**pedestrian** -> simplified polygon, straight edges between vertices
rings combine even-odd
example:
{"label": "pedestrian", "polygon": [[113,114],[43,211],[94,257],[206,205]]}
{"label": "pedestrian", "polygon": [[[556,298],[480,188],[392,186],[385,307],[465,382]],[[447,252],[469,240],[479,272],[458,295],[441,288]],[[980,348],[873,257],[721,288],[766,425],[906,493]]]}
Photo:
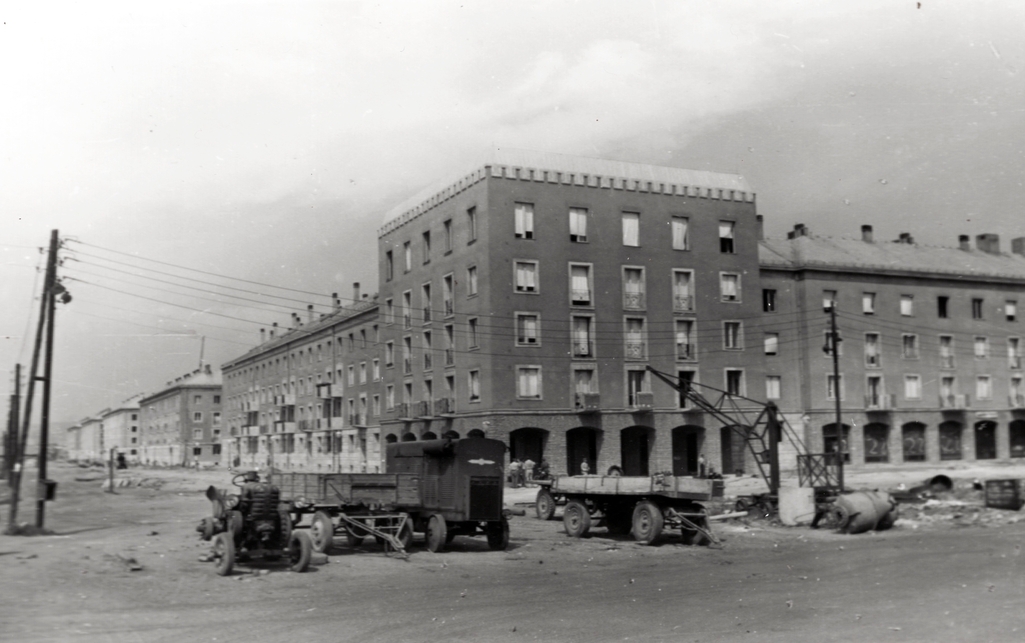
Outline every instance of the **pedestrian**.
{"label": "pedestrian", "polygon": [[533,480],[534,474],[535,462],[528,457],[523,463],[523,470],[525,478],[525,483],[530,484]]}
{"label": "pedestrian", "polygon": [[700,453],[698,460],[698,478],[707,478],[708,468],[707,462],[704,455]]}
{"label": "pedestrian", "polygon": [[515,458],[510,462],[509,469],[510,484],[512,488],[517,488],[518,486],[521,464],[518,459]]}
{"label": "pedestrian", "polygon": [[537,466],[537,471],[535,475],[535,479],[543,480],[547,480],[550,476],[550,472],[549,465],[546,459],[543,458],[541,462]]}
{"label": "pedestrian", "polygon": [[588,462],[586,458],[582,460],[580,467],[580,471],[581,475],[589,475],[590,471],[590,467]]}

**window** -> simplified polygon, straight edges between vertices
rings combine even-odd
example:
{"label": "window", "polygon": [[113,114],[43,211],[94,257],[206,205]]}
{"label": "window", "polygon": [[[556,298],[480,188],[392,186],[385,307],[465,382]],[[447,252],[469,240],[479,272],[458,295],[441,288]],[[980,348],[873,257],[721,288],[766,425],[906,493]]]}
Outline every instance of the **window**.
{"label": "window", "polygon": [[900,314],[903,316],[913,316],[913,295],[900,295]]}
{"label": "window", "polygon": [[580,208],[569,208],[570,242],[580,243],[588,242],[587,231],[587,226],[588,210]]}
{"label": "window", "polygon": [[394,274],[394,264],[393,253],[391,250],[387,250],[385,257],[385,275],[387,281],[392,281]]}
{"label": "window", "polygon": [[422,235],[422,248],[423,256],[422,261],[425,265],[430,262],[431,243],[431,236],[430,231],[425,231]]}
{"label": "window", "polygon": [[688,319],[677,319],[675,322],[675,332],[676,354],[677,360],[686,361],[697,360],[697,354],[695,340],[695,321]]}
{"label": "window", "polygon": [[734,243],[734,231],[735,223],[730,221],[719,221],[719,228],[720,252],[726,254],[732,254],[735,252]]}
{"label": "window", "polygon": [[1005,312],[1006,320],[1012,322],[1016,320],[1016,306],[1017,302],[1013,300],[1007,300],[1005,303]]}
{"label": "window", "polygon": [[575,358],[594,358],[594,348],[592,327],[593,323],[593,318],[589,316],[577,315],[571,316],[573,346],[572,353]]}
{"label": "window", "polygon": [[350,387],[355,385],[355,365],[349,365],[347,371],[348,375],[347,378],[347,382]]}
{"label": "window", "polygon": [[427,371],[432,370],[433,366],[432,339],[432,333],[429,331],[425,331],[422,336],[423,360],[423,370]]}
{"label": "window", "polygon": [[421,293],[422,315],[421,321],[426,324],[432,321],[432,289],[431,284],[422,284]]}
{"label": "window", "polygon": [[823,290],[823,309],[827,312],[831,310],[835,304],[837,299],[837,290]]}
{"label": "window", "polygon": [[195,395],[194,398],[194,404],[201,404],[202,402],[202,395]]}
{"label": "window", "polygon": [[534,234],[534,205],[526,203],[516,203],[514,208],[515,230],[515,237],[523,239],[532,239]]}
{"label": "window", "polygon": [[516,317],[517,337],[516,344],[520,346],[529,346],[540,345],[539,330],[539,315],[535,313],[517,313]]}
{"label": "window", "polygon": [[[827,330],[824,333],[824,341],[823,350],[826,357],[832,357],[833,353],[833,337],[831,331]],[[838,355],[843,356],[843,343],[842,334],[837,330],[838,350]]]}
{"label": "window", "polygon": [[376,358],[372,360],[372,375],[373,381],[380,381],[381,377],[380,360]]}
{"label": "window", "polygon": [[1022,368],[1022,350],[1020,337],[1009,337],[1007,347],[1008,367],[1015,370]]}
{"label": "window", "polygon": [[374,417],[379,417],[381,414],[381,402],[380,395],[374,394],[372,400],[372,413]]}
{"label": "window", "polygon": [[768,375],[766,378],[766,400],[778,400],[781,396],[781,376],[775,375]]}
{"label": "window", "polygon": [[904,375],[904,398],[908,400],[921,400],[921,380],[919,375],[915,374]]}
{"label": "window", "polygon": [[[837,385],[836,376],[831,374],[826,377],[827,389],[827,398],[830,400],[837,400]],[[844,395],[843,377],[842,373],[839,377],[839,391],[840,399],[843,400],[845,396]]]}
{"label": "window", "polygon": [[468,243],[471,243],[477,239],[477,220],[475,207],[472,207],[467,210],[468,234]]}
{"label": "window", "polygon": [[727,393],[740,396],[745,395],[744,390],[743,369],[725,369],[725,388]]}
{"label": "window", "polygon": [[404,268],[405,272],[409,272],[412,267],[412,257],[411,244],[409,241],[405,241],[403,246],[404,260]]}
{"label": "window", "polygon": [[646,359],[646,346],[645,319],[638,317],[627,317],[625,320],[625,358],[630,359]]}
{"label": "window", "polygon": [[454,351],[455,347],[454,340],[454,328],[453,324],[448,324],[444,326],[445,340],[445,366],[454,366]]}
{"label": "window", "polygon": [[515,288],[516,292],[525,293],[536,293],[538,289],[537,275],[538,269],[538,261],[514,261],[515,277]]}
{"label": "window", "polygon": [[639,213],[624,212],[622,215],[622,229],[623,245],[633,247],[639,246]]}
{"label": "window", "polygon": [[737,321],[725,321],[723,324],[724,340],[723,347],[727,350],[742,350],[742,329],[741,322]]}
{"label": "window", "polygon": [[467,270],[467,298],[476,296],[478,292],[477,266],[470,266]]}
{"label": "window", "polygon": [[645,308],[645,281],[643,268],[623,268],[623,288],[624,296],[623,307],[627,309],[637,310]]}
{"label": "window", "polygon": [[468,332],[469,348],[476,348],[479,346],[478,341],[478,335],[477,330],[478,322],[477,318],[469,318],[467,322],[468,324]]}
{"label": "window", "polygon": [[584,405],[583,395],[598,393],[596,369],[592,366],[574,366],[572,371],[573,379],[574,406],[581,409]]}
{"label": "window", "polygon": [[777,355],[779,346],[779,333],[766,333],[764,337],[764,350],[766,355]]}
{"label": "window", "polygon": [[686,270],[673,270],[673,310],[676,312],[692,312],[694,308],[693,277],[692,271]]}
{"label": "window", "polygon": [[411,403],[413,399],[413,387],[412,382],[408,381],[404,382],[403,393],[403,402],[407,404]]}
{"label": "window", "polygon": [[688,234],[689,220],[684,217],[673,217],[671,221],[672,247],[675,250],[689,250],[689,238]]}
{"label": "window", "polygon": [[880,338],[878,333],[865,333],[865,340],[864,348],[865,360],[865,366],[873,368],[877,368],[881,366],[880,343]]}
{"label": "window", "polygon": [[193,413],[193,422],[202,422],[203,418],[203,416],[202,412],[197,411]]}
{"label": "window", "polygon": [[408,329],[411,328],[411,291],[408,290],[403,292],[402,297],[402,309],[404,328]]}
{"label": "window", "polygon": [[991,377],[988,375],[978,375],[976,382],[976,397],[980,400],[988,400],[992,398],[992,386]]}
{"label": "window", "polygon": [[472,370],[468,372],[468,393],[470,402],[480,402],[480,374],[479,370]]}
{"label": "window", "polygon": [[720,273],[720,278],[721,300],[725,302],[735,302],[740,301],[740,275],[731,273]]}
{"label": "window", "polygon": [[939,337],[940,349],[941,368],[951,369],[955,366],[954,356],[953,337],[948,335],[942,335]]}
{"label": "window", "polygon": [[865,404],[867,408],[884,408],[885,393],[884,393],[882,377],[877,375],[872,375],[867,377],[866,384],[866,395]]}
{"label": "window", "polygon": [[387,341],[385,344],[385,367],[392,367],[394,363],[394,341]]}
{"label": "window", "polygon": [[648,392],[647,370],[627,370],[627,406],[632,408],[638,406],[639,400],[639,394]]}
{"label": "window", "polygon": [[[445,396],[451,400],[455,397],[455,375],[445,375]],[[449,412],[454,412],[454,408],[449,407]]]}
{"label": "window", "polygon": [[985,337],[978,336],[974,338],[974,355],[976,359],[984,359],[989,357],[989,350],[988,339]]}
{"label": "window", "polygon": [[902,334],[902,359],[919,359],[918,340],[918,336],[913,334]]}
{"label": "window", "polygon": [[213,404],[220,404],[221,402],[221,396],[219,395],[214,395],[213,398]]}
{"label": "window", "polygon": [[762,300],[763,312],[776,312],[776,290],[772,289],[762,289]]}
{"label": "window", "polygon": [[385,301],[385,323],[392,324],[394,320],[394,305],[393,298],[387,298]]}
{"label": "window", "polygon": [[689,399],[684,391],[689,390],[691,384],[695,381],[696,375],[696,371],[688,371],[678,370],[677,372],[678,382],[685,390],[678,393],[677,402],[679,408],[684,409],[689,408],[692,406]]}
{"label": "window", "polygon": [[949,297],[945,296],[937,296],[937,314],[939,318],[948,318],[948,307]]}
{"label": "window", "polygon": [[972,309],[972,318],[978,320],[983,319],[983,299],[979,298],[973,298],[971,303]]}
{"label": "window", "polygon": [[521,399],[541,399],[541,366],[517,366],[517,397]]}
{"label": "window", "polygon": [[570,264],[570,278],[571,304],[578,306],[589,306],[592,304],[591,267],[589,264]]}
{"label": "window", "polygon": [[443,297],[444,315],[447,317],[454,315],[454,279],[452,274],[448,274],[443,277]]}
{"label": "window", "polygon": [[862,302],[863,314],[870,315],[874,314],[875,310],[876,293],[870,292],[864,292],[862,298]]}
{"label": "window", "polygon": [[412,340],[411,336],[404,336],[402,350],[403,348],[403,374],[412,374]]}
{"label": "window", "polygon": [[444,220],[443,228],[444,230],[444,252],[447,253],[451,252],[453,248],[452,229],[452,219]]}

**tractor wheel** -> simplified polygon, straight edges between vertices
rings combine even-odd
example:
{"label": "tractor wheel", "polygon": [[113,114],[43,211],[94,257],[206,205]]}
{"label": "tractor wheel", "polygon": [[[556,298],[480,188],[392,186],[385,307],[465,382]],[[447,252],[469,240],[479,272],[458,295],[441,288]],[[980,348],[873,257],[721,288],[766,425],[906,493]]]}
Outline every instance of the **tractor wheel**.
{"label": "tractor wheel", "polygon": [[433,514],[428,521],[426,535],[427,546],[429,551],[437,553],[443,550],[446,543],[447,531],[445,520],[440,514]]}
{"label": "tractor wheel", "polygon": [[214,537],[215,520],[211,517],[206,517],[202,519],[200,530],[202,540],[209,541]]}
{"label": "tractor wheel", "polygon": [[308,569],[310,562],[313,548],[313,544],[309,535],[304,531],[296,531],[291,534],[288,550],[291,571],[298,572],[304,572]]}
{"label": "tractor wheel", "polygon": [[649,500],[641,500],[635,507],[632,518],[633,532],[635,540],[649,545],[655,542],[661,534],[664,524],[664,517],[659,507]]}
{"label": "tractor wheel", "polygon": [[490,549],[498,551],[508,549],[510,532],[508,520],[503,517],[500,521],[488,523],[487,532],[487,541]]}
{"label": "tractor wheel", "polygon": [[556,505],[555,500],[547,488],[541,487],[538,492],[535,503],[536,514],[539,520],[549,520],[554,516]]}
{"label": "tractor wheel", "polygon": [[330,516],[325,511],[317,511],[314,515],[309,530],[309,535],[312,542],[313,550],[318,553],[327,553],[330,549],[332,544],[334,533],[334,526]]}
{"label": "tractor wheel", "polygon": [[288,511],[284,509],[279,509],[278,516],[279,514],[279,527],[280,531],[279,535],[278,546],[282,549],[288,546],[291,539],[292,527],[291,517]]}
{"label": "tractor wheel", "polygon": [[565,530],[568,535],[572,537],[579,538],[584,536],[588,533],[591,526],[591,517],[589,512],[584,504],[576,500],[572,500],[565,506],[563,517]]}
{"label": "tractor wheel", "polygon": [[233,537],[225,531],[216,535],[213,541],[213,553],[215,565],[215,570],[218,575],[226,576],[231,574],[235,560],[235,547]]}

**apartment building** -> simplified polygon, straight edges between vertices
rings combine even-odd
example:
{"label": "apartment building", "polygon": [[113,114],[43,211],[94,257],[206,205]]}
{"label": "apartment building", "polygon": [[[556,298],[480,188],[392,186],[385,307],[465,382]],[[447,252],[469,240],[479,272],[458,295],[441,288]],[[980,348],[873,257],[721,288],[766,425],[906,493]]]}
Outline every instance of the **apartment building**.
{"label": "apartment building", "polygon": [[653,381],[645,366],[741,394],[764,382],[760,340],[748,330],[762,314],[755,194],[740,176],[553,154],[504,150],[455,179],[431,187],[390,211],[379,233],[380,317],[384,346],[382,435],[387,442],[482,433],[510,444],[509,458],[548,460],[555,473],[578,473],[584,459],[592,472],[620,471],[630,476],[668,470],[683,474],[695,472],[700,453],[719,469],[731,472],[742,466],[744,445],[717,426],[706,431],[702,415],[687,409],[674,389]]}
{"label": "apartment building", "polygon": [[140,412],[139,401],[143,396],[139,395],[125,401],[101,415],[103,442],[104,449],[108,452],[104,458],[109,458],[109,450],[116,447],[118,453],[123,454],[127,462],[136,463],[141,462],[142,434],[140,430]]}
{"label": "apartment building", "polygon": [[163,390],[139,399],[141,435],[141,459],[143,464],[167,465],[222,464],[221,373],[213,371],[209,364],[199,369],[169,381]]}
{"label": "apartment building", "polygon": [[381,338],[376,298],[360,297],[359,284],[355,284],[352,302],[344,307],[336,293],[332,310],[317,315],[309,305],[305,322],[295,313],[288,329],[279,330],[276,323],[258,347],[222,366],[228,430],[225,441],[229,462],[244,468],[267,468],[297,471],[381,472],[381,455],[379,422],[382,406],[381,388],[383,343]]}
{"label": "apartment building", "polygon": [[[798,224],[785,240],[764,240],[760,243],[762,336],[749,341],[761,344],[765,370],[765,396],[801,418],[810,451],[835,451],[841,438],[846,460],[855,466],[891,463],[1002,460],[1025,457],[1025,387],[1022,368],[1025,327],[1018,304],[1025,301],[1025,237],[1012,240],[1012,253],[1001,253],[997,235],[977,235],[974,249],[966,235],[953,247],[923,246],[906,233],[892,243],[875,241],[871,226],[863,226],[861,238],[829,238],[812,235],[807,227]],[[839,381],[834,380],[828,308],[835,301],[838,332]],[[840,431],[834,418],[837,394],[842,406]]]}
{"label": "apartment building", "polygon": [[102,415],[110,410],[105,409],[97,415],[85,418],[77,424],[68,428],[65,440],[69,460],[81,462],[103,461],[103,448]]}

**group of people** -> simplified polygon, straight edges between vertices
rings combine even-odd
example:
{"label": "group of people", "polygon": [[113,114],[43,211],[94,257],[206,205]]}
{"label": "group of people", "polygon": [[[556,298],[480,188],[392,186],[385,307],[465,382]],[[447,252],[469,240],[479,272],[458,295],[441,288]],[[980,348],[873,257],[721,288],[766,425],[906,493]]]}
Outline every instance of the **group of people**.
{"label": "group of people", "polygon": [[522,461],[515,457],[510,463],[508,470],[510,485],[514,488],[521,487],[535,480],[547,479],[550,475],[548,461],[543,458],[540,463],[536,463],[529,458]]}

